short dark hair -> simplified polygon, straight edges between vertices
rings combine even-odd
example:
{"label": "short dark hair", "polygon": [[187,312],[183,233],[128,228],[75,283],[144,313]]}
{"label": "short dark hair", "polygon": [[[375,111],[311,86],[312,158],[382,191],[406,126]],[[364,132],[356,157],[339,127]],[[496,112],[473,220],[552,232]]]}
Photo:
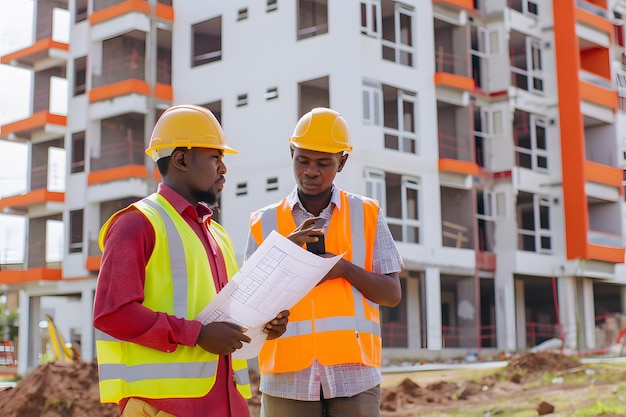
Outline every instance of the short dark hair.
{"label": "short dark hair", "polygon": [[[157,167],[161,176],[164,177],[168,174],[169,163],[171,159],[171,155],[166,157],[161,158],[156,161]],[[172,152],[172,154],[177,151],[183,150],[181,151],[184,151],[188,149],[185,147],[176,147]]]}

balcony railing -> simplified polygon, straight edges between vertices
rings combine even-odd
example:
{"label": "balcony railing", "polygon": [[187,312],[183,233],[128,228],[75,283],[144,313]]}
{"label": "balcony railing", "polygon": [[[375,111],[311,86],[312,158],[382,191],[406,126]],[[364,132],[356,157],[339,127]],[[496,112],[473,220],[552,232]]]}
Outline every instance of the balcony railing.
{"label": "balcony railing", "polygon": [[467,54],[464,55],[447,52],[440,46],[435,53],[435,58],[436,72],[441,72],[453,74],[465,77],[468,77],[470,73],[468,66],[468,59]]}
{"label": "balcony railing", "polygon": [[439,141],[439,158],[445,158],[458,160],[468,162],[474,162],[471,152],[467,151],[467,147],[468,138],[466,137],[459,138],[459,137],[440,132],[438,133]]}
{"label": "balcony railing", "polygon": [[596,5],[583,0],[576,0],[576,5],[580,8],[585,10],[593,14],[606,18],[608,18],[608,11]]}
{"label": "balcony railing", "polygon": [[579,78],[584,81],[591,83],[610,90],[614,89],[613,83],[609,80],[584,70],[579,70]]}
{"label": "balcony railing", "polygon": [[607,246],[614,247],[624,247],[624,241],[622,236],[596,231],[591,231],[591,229],[588,233],[588,239],[589,243]]}
{"label": "balcony railing", "polygon": [[109,60],[102,65],[102,71],[101,75],[94,75],[93,80],[93,87],[99,87],[130,79],[134,79],[145,80],[145,71],[144,62],[145,58],[138,53],[129,53],[129,54],[113,59]]}
{"label": "balcony railing", "polygon": [[132,142],[126,141],[118,141],[111,143],[104,143],[101,148],[100,158],[91,158],[91,171],[96,171],[130,165],[144,165],[144,144],[137,141]]}
{"label": "balcony railing", "polygon": [[94,12],[97,12],[108,8],[125,2],[129,0],[94,0],[93,2]]}
{"label": "balcony railing", "polygon": [[159,59],[157,62],[157,82],[163,84],[167,85],[171,85],[171,62],[166,59]]}

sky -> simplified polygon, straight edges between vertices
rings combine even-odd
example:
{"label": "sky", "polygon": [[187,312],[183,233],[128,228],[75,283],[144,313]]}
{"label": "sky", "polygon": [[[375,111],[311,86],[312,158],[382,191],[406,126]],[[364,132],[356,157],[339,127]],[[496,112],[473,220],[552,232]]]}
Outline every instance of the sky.
{"label": "sky", "polygon": [[[0,57],[27,46],[31,43],[32,35],[32,0],[0,0]],[[30,81],[31,77],[30,72],[4,65],[0,65],[0,126],[29,116],[30,96]],[[25,191],[26,183],[26,166],[27,148],[22,144],[0,141],[0,197],[19,194]],[[25,221],[22,217],[0,214],[0,266],[7,263],[20,262],[24,254],[24,235]]]}

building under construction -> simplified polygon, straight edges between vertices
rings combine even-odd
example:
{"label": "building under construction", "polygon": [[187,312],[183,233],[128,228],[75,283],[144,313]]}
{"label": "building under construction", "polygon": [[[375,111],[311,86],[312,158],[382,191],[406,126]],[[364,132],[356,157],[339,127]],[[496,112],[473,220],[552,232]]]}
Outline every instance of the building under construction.
{"label": "building under construction", "polygon": [[[626,63],[622,15],[626,14],[626,0],[240,0],[236,1],[136,0],[40,0],[33,2],[33,44],[0,57],[1,63],[31,70],[31,115],[0,127],[0,138],[28,144],[26,192],[0,199],[2,212],[26,217],[25,242],[23,263],[2,265],[0,283],[19,306],[18,363],[22,374],[35,367],[42,349],[39,324],[49,313],[66,338],[79,343],[83,360],[95,357],[92,306],[101,253],[96,242],[100,227],[111,214],[155,190],[159,180],[154,162],[144,154],[155,119],[170,105],[186,103],[207,106],[219,118],[230,144],[241,152],[225,159],[229,172],[220,203],[219,220],[230,233],[239,259],[243,260],[249,213],[286,195],[294,186],[287,140],[298,118],[313,107],[325,106],[341,112],[351,129],[354,152],[336,181],[341,188],[378,199],[407,268],[402,274],[403,300],[396,308],[382,308],[384,355],[405,357],[450,356],[472,352],[522,351],[547,339],[560,338],[566,349],[584,353],[605,350],[625,325],[626,298],[624,169],[626,165]],[[55,38],[57,24],[70,25],[69,39]],[[50,256],[52,241],[62,246],[61,256]],[[62,112],[52,105],[63,96]]]}

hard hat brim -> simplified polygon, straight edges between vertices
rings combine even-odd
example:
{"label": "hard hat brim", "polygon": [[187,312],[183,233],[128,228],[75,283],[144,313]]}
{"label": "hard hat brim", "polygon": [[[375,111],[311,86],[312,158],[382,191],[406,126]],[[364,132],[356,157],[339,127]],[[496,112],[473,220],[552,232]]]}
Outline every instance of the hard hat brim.
{"label": "hard hat brim", "polygon": [[345,145],[341,147],[335,147],[306,143],[302,144],[292,138],[289,141],[290,144],[300,149],[302,149],[333,154],[344,152],[352,152],[352,146],[349,145]]}
{"label": "hard hat brim", "polygon": [[[172,156],[171,154],[175,148],[170,145],[165,145],[161,146],[154,146],[149,148],[145,150],[146,155],[150,156],[155,162],[164,157]],[[194,144],[194,146],[181,146],[189,149],[194,148],[202,148],[222,150],[226,154],[238,154],[239,152],[233,148],[227,145],[218,145],[204,146],[200,144]],[[166,154],[158,151],[164,151],[166,150],[170,150],[170,152]]]}

